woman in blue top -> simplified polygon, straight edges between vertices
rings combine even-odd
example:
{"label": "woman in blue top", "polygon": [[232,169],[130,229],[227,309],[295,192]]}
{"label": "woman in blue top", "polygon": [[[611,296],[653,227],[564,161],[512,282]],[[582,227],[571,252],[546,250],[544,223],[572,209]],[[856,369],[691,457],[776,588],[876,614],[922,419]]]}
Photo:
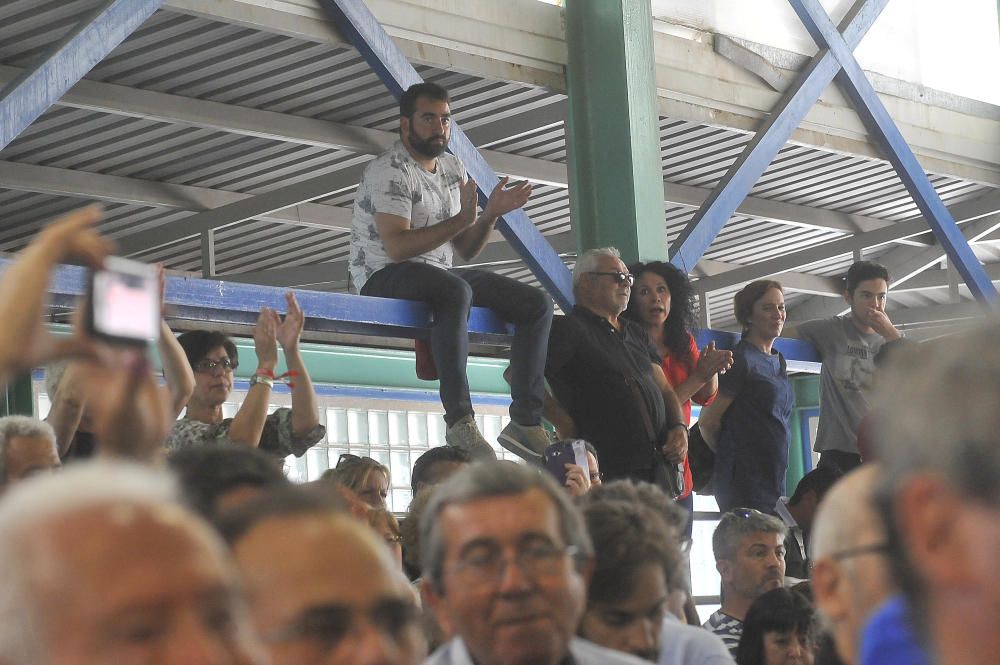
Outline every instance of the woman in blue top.
{"label": "woman in blue top", "polygon": [[783,356],[771,346],[781,334],[785,319],[784,297],[780,283],[772,280],[760,280],[748,284],[734,297],[734,312],[743,329],[742,339],[734,350],[733,368],[720,378],[718,395],[713,403],[702,410],[699,420],[699,427],[708,444],[716,449],[713,485],[719,508],[724,512],[740,507],[752,508],[772,514],[784,488],[790,437],[790,419],[793,397]]}

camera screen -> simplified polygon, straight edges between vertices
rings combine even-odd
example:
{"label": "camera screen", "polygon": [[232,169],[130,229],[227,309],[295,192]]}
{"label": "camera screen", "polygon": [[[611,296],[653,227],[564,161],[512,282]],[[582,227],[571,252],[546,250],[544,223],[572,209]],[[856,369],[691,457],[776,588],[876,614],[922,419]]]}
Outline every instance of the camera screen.
{"label": "camera screen", "polygon": [[93,322],[95,330],[102,334],[114,337],[141,340],[157,339],[159,332],[159,287],[155,276],[103,270],[93,274]]}

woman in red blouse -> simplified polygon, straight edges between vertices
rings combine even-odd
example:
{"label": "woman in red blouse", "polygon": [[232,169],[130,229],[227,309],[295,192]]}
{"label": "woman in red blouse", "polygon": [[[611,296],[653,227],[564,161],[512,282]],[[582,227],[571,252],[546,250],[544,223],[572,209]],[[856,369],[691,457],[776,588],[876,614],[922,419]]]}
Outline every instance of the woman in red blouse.
{"label": "woman in red blouse", "polygon": [[[689,330],[694,323],[694,293],[690,282],[685,274],[671,264],[657,261],[648,263],[637,263],[629,268],[635,279],[625,316],[643,325],[662,359],[663,370],[682,405],[686,423],[690,426],[691,400],[703,406],[712,401],[718,389],[718,372],[723,372],[732,365],[732,352],[716,349],[713,342],[700,352]],[[677,499],[691,511],[691,490],[692,481],[689,462],[684,460],[685,490]]]}

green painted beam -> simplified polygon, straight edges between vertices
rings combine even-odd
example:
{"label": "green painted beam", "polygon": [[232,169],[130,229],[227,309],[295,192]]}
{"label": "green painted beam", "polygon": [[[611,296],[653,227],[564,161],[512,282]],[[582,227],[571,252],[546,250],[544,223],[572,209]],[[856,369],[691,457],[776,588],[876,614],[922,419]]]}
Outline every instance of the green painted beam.
{"label": "green painted beam", "polygon": [[569,98],[568,135],[571,214],[580,250],[615,245],[626,262],[667,258],[664,202],[652,30],[652,13],[649,0],[566,0],[566,35],[568,58],[566,78]]}

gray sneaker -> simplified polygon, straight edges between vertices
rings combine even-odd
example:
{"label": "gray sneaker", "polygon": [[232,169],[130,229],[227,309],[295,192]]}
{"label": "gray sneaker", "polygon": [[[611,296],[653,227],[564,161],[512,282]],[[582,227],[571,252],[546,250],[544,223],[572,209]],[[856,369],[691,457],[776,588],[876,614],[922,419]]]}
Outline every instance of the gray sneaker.
{"label": "gray sneaker", "polygon": [[462,449],[470,454],[474,461],[496,461],[497,457],[495,452],[490,444],[481,434],[472,415],[467,415],[446,430],[446,444]]}
{"label": "gray sneaker", "polygon": [[531,463],[540,464],[545,448],[552,444],[553,440],[548,432],[540,425],[521,425],[512,420],[499,434],[498,443],[504,448]]}

